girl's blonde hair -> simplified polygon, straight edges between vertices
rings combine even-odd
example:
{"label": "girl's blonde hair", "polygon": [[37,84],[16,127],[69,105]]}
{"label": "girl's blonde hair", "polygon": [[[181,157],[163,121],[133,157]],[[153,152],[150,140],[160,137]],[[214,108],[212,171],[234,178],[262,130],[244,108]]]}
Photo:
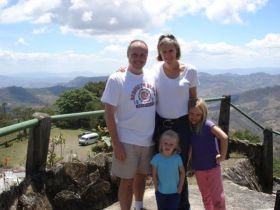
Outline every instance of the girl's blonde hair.
{"label": "girl's blonde hair", "polygon": [[171,130],[165,130],[167,131],[163,132],[160,138],[159,147],[159,152],[162,152],[163,151],[162,147],[163,149],[163,141],[164,137],[171,137],[169,138],[174,139],[176,145],[175,147],[175,151],[174,149],[173,154],[176,153],[180,153],[181,151],[179,144],[179,136],[175,131]]}
{"label": "girl's blonde hair", "polygon": [[201,120],[195,127],[191,126],[191,129],[195,131],[196,133],[200,133],[201,130],[203,125],[205,122],[208,116],[208,108],[206,102],[201,98],[197,99],[196,99],[194,103],[191,104],[190,108],[195,108],[199,109],[199,110],[202,114],[202,118]]}

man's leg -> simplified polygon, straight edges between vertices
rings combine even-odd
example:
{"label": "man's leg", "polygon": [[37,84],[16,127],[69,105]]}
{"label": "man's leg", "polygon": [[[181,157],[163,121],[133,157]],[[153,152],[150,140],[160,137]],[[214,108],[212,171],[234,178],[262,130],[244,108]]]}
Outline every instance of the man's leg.
{"label": "man's leg", "polygon": [[137,150],[139,155],[138,170],[136,174],[134,176],[134,183],[133,187],[134,191],[135,203],[136,210],[143,208],[143,200],[145,188],[146,178],[147,174],[150,174],[151,172],[151,168],[150,161],[154,152],[154,147],[152,146],[147,147],[139,146],[138,146]]}
{"label": "man's leg", "polygon": [[121,179],[118,192],[118,197],[120,204],[121,210],[130,210],[132,202],[133,192],[133,179]]}
{"label": "man's leg", "polygon": [[[146,175],[140,174],[136,174],[134,178],[133,187],[133,191],[135,199],[135,202],[139,204],[140,206],[138,207],[143,208],[143,202],[144,193],[145,189]],[[142,203],[140,203],[138,202],[142,202]]]}

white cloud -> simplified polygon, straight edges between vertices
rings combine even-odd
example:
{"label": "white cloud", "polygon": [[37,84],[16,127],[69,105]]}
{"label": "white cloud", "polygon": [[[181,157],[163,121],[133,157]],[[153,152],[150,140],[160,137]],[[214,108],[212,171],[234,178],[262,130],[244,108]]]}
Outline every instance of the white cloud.
{"label": "white cloud", "polygon": [[24,38],[20,37],[20,39],[19,37],[15,44],[17,45],[21,45],[26,46],[27,44],[27,43]]}
{"label": "white cloud", "polygon": [[274,48],[279,50],[280,48],[280,34],[276,34],[270,33],[271,34],[267,34],[264,39],[260,39],[260,40],[255,39],[245,45],[248,47],[254,49],[261,49],[268,48],[272,49]]}
{"label": "white cloud", "polygon": [[20,68],[20,73],[31,72],[41,72],[58,73],[62,73],[66,74],[70,72],[79,75],[80,72],[86,72],[91,75],[102,74],[108,74],[108,72],[103,73],[105,65],[107,69],[112,66],[109,70],[116,69],[118,65],[115,64],[119,61],[111,58],[107,58],[98,55],[90,54],[78,54],[72,51],[69,51],[61,53],[52,53],[54,54],[46,53],[21,53],[9,51],[4,51],[0,50],[0,63],[5,65],[5,69],[0,73],[10,73],[8,74],[18,73]]}
{"label": "white cloud", "polygon": [[247,44],[243,45],[231,45],[223,42],[219,43],[202,43],[198,41],[189,42],[179,39],[182,49],[182,61],[191,63],[195,65],[201,69],[226,69],[233,68],[274,67],[280,67],[280,54],[279,39],[279,35],[275,35],[267,34],[264,39],[260,40],[253,40]]}
{"label": "white cloud", "polygon": [[5,7],[8,3],[8,1],[6,0],[0,0],[0,8],[1,8]]}
{"label": "white cloud", "polygon": [[257,10],[261,8],[266,4],[268,0],[213,0],[208,2],[208,5],[206,9],[205,7],[205,13],[210,20],[218,21],[226,24],[231,23],[243,23],[243,21],[241,17],[241,13],[253,13]]}
{"label": "white cloud", "polygon": [[[102,74],[108,74],[121,65],[126,64],[126,50],[128,42],[134,39],[142,39],[146,41],[149,47],[149,63],[155,62],[156,52],[156,45],[159,34],[150,35],[146,31],[165,31],[166,21],[171,20],[178,16],[187,15],[203,15],[213,21],[230,24],[231,23],[244,23],[242,15],[255,12],[265,6],[268,0],[163,0],[159,1],[143,0],[32,0],[18,1],[17,5],[7,6],[6,1],[0,0],[0,23],[15,23],[25,21],[34,24],[43,24],[32,30],[34,34],[50,32],[53,25],[57,24],[62,34],[73,34],[83,37],[90,37],[94,36],[97,41],[107,45],[96,54],[78,54],[72,51],[54,54],[42,53],[19,53],[8,51],[0,51],[0,64],[10,70],[17,69],[55,71],[59,72],[64,70],[79,71]],[[223,42],[210,44],[197,41],[187,42],[177,37],[182,47],[182,60],[192,63],[201,68],[221,68],[246,67],[250,65],[263,66],[280,65],[280,34],[268,34],[262,39],[255,39],[242,46],[233,45]],[[26,41],[21,37],[16,44],[27,45]]]}
{"label": "white cloud", "polygon": [[92,21],[93,17],[93,12],[91,11],[85,11],[82,16],[82,20],[85,22],[89,22]]}
{"label": "white cloud", "polygon": [[33,23],[42,24],[46,24],[51,23],[54,18],[54,15],[51,13],[46,13],[40,16],[35,20],[34,19]]}
{"label": "white cloud", "polygon": [[18,3],[2,10],[0,16],[0,23],[15,23],[25,21],[36,21],[36,19],[42,16],[42,14],[48,13],[48,11],[50,11],[60,6],[61,2],[61,0],[29,0],[25,1],[18,1]]}
{"label": "white cloud", "polygon": [[243,21],[241,14],[246,13],[253,13],[264,6],[268,0],[176,0],[163,0],[159,1],[143,0],[77,0],[28,0],[24,1],[20,1],[15,5],[3,9],[0,15],[0,23],[15,23],[23,21],[40,24],[53,23],[57,24],[62,28],[67,28],[67,32],[76,33],[79,35],[90,36],[104,34],[125,34],[134,30],[144,30],[163,27],[166,21],[173,19],[178,16],[189,14],[190,15],[202,14],[211,20],[223,23],[242,23]]}
{"label": "white cloud", "polygon": [[35,34],[43,34],[47,32],[48,32],[48,28],[46,27],[43,27],[39,28],[33,29],[32,33]]}
{"label": "white cloud", "polygon": [[[60,53],[21,53],[10,51],[4,51],[0,49],[0,64],[5,67],[6,72],[10,73],[19,71],[23,72],[28,71],[43,71],[52,73],[59,72],[57,73],[68,74],[70,71],[72,76],[83,75],[107,75],[122,66],[127,65],[126,51],[128,42],[126,40],[132,40],[128,35],[125,39],[119,42],[113,42],[105,47],[95,54],[80,54],[73,51],[67,51]],[[182,61],[193,64],[198,67],[198,70],[211,69],[245,68],[248,67],[280,67],[279,34],[267,34],[263,39],[257,40],[253,40],[244,45],[232,45],[223,42],[217,43],[203,43],[198,41],[188,42],[178,37],[182,50]],[[150,49],[147,66],[148,68],[156,63],[156,44],[158,35],[148,36],[150,35],[138,32],[137,34],[147,41]],[[102,39],[109,39],[108,35]],[[111,37],[112,39],[117,37]]]}

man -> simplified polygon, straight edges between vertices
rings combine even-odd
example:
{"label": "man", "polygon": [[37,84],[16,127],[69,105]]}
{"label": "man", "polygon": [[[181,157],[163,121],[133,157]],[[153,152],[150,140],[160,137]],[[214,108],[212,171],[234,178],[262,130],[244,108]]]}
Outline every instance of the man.
{"label": "man", "polygon": [[145,187],[145,181],[146,175],[150,173],[150,162],[153,152],[153,143],[152,138],[155,122],[155,112],[156,94],[154,80],[149,74],[149,72],[143,72],[143,68],[146,63],[148,54],[148,46],[143,40],[133,40],[128,47],[127,54],[129,64],[125,72],[116,72],[111,75],[108,80],[101,100],[105,105],[105,119],[111,137],[113,149],[112,174],[120,178],[120,183],[118,193],[118,197],[120,204],[122,210],[130,210],[132,201],[133,193],[135,198],[135,210],[143,209],[143,198]]}

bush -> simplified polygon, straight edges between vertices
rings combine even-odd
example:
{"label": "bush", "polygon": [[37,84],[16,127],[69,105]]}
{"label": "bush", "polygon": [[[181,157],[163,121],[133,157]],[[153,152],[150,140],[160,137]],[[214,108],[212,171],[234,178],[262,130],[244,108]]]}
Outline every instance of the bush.
{"label": "bush", "polygon": [[252,143],[260,143],[260,137],[252,133],[248,130],[244,130],[246,131],[238,131],[230,134],[230,138],[235,139],[243,140],[247,140]]}

